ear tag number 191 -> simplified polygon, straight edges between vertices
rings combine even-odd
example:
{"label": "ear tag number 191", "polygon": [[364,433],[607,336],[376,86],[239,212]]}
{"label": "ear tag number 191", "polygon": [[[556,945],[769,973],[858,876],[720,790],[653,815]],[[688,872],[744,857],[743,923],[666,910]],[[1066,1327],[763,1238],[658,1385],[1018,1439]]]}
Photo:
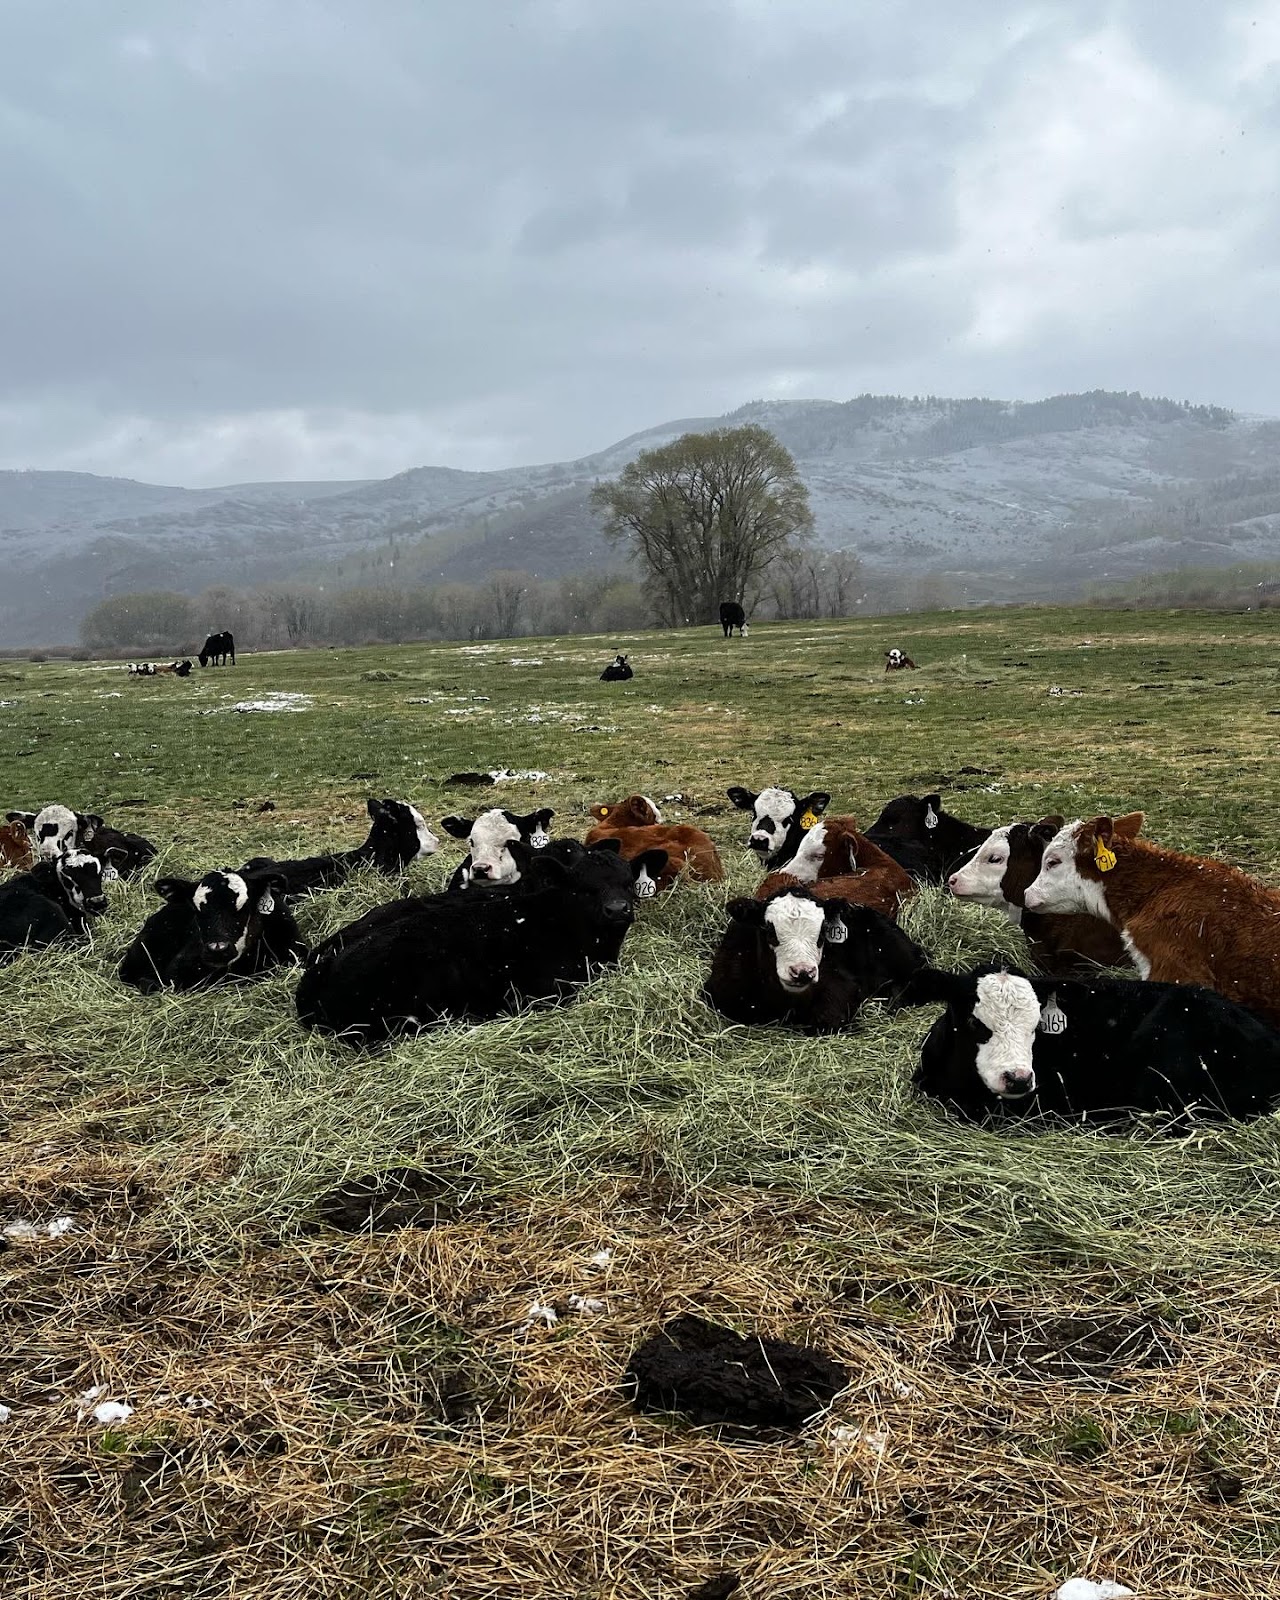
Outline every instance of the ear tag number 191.
{"label": "ear tag number 191", "polygon": [[1117,856],[1100,838],[1095,840],[1095,862],[1099,872],[1106,873],[1113,869],[1117,863]]}

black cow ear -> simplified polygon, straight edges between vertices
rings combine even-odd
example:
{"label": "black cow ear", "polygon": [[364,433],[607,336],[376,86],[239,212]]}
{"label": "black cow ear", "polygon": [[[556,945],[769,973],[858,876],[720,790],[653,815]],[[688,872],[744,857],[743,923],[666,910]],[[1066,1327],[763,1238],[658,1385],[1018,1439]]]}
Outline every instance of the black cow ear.
{"label": "black cow ear", "polygon": [[441,826],[450,836],[462,840],[469,839],[474,823],[474,819],[469,820],[455,815],[451,815],[441,818]]}
{"label": "black cow ear", "polygon": [[663,849],[651,849],[632,859],[630,863],[633,878],[638,879],[643,871],[652,878],[656,879],[667,868],[669,857],[668,852]]}
{"label": "black cow ear", "polygon": [[246,885],[254,909],[260,916],[269,916],[284,906],[287,881],[280,873],[269,872],[254,875],[246,879]]}
{"label": "black cow ear", "polygon": [[33,828],[36,820],[37,813],[33,812],[9,811],[6,815],[6,820],[10,822],[19,822],[29,830]]}
{"label": "black cow ear", "polygon": [[552,808],[542,808],[531,814],[533,823],[544,830],[548,830],[555,813]]}
{"label": "black cow ear", "polygon": [[798,804],[798,810],[801,815],[808,811],[820,816],[831,802],[831,795],[824,791],[814,791]]}
{"label": "black cow ear", "polygon": [[753,811],[758,795],[740,786],[732,786],[726,792],[728,797],[736,808],[748,811]]}
{"label": "black cow ear", "polygon": [[940,793],[933,793],[923,797],[923,804],[927,807],[932,808],[935,812],[940,812],[942,807],[942,802]]}
{"label": "black cow ear", "polygon": [[600,851],[617,854],[621,852],[621,840],[614,836],[596,841],[588,848],[592,851]]}
{"label": "black cow ear", "polygon": [[385,804],[370,796],[366,803],[366,810],[370,818],[375,820],[382,814]]}
{"label": "black cow ear", "polygon": [[191,900],[198,885],[193,881],[175,877],[164,877],[156,880],[154,884],[155,892],[168,903],[175,904]]}
{"label": "black cow ear", "polygon": [[764,903],[747,897],[737,897],[727,903],[726,909],[731,918],[749,925],[762,925],[764,918]]}
{"label": "black cow ear", "polygon": [[899,998],[899,1004],[912,1005],[941,1001],[949,1004],[961,1002],[973,995],[972,979],[964,975],[926,967],[918,970],[910,976]]}
{"label": "black cow ear", "polygon": [[1026,827],[1025,832],[1027,838],[1039,844],[1042,850],[1049,844],[1056,835],[1058,829],[1047,822],[1043,821]]}

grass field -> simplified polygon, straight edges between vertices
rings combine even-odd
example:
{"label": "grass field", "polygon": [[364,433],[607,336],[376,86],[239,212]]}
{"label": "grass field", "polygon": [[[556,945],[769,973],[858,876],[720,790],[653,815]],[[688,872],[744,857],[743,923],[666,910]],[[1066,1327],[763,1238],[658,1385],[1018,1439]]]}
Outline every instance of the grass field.
{"label": "grass field", "polygon": [[[116,893],[92,948],[43,953],[0,968],[1,1222],[75,1220],[59,1237],[14,1241],[0,1259],[2,1280],[0,1588],[8,1600],[180,1596],[675,1600],[720,1574],[741,1574],[741,1600],[922,1596],[1041,1598],[1071,1575],[1119,1578],[1143,1596],[1220,1599],[1270,1594],[1280,1548],[1276,1383],[1280,1357],[1280,1127],[1276,1119],[1194,1135],[993,1134],[952,1123],[906,1088],[932,1009],[827,1040],[725,1026],[696,996],[723,921],[723,886],[690,887],[643,909],[620,968],[575,1004],[360,1055],[297,1030],[290,975],[203,995],[143,998],[117,985],[114,965],[154,899],[147,876]],[[738,890],[756,881],[727,785],[821,787],[865,822],[894,794],[938,788],[971,821],[1143,808],[1150,838],[1225,857],[1280,882],[1280,614],[994,612],[764,627],[725,644],[717,631],[264,655],[187,680],[128,680],[119,665],[0,662],[0,776],[4,809],[62,801],[165,842],[164,869],[187,871],[359,842],[367,794],[411,798],[431,819],[488,804],[556,807],[556,831],[582,835],[588,803],[643,790],[715,835]],[[793,1440],[741,1441],[634,1413],[618,1386],[634,1344],[680,1310],[825,1347],[854,1375],[832,1414]],[[906,925],[948,965],[1023,948],[998,917],[929,894],[909,910]],[[352,1179],[414,1168],[416,1222],[355,1232],[337,1200]],[[397,890],[365,875],[301,907],[303,934],[318,938]],[[447,774],[476,767],[546,772],[480,792],[439,787]],[[136,1409],[110,1429],[80,1419],[79,1397],[92,1386]],[[599,1298],[605,1309],[529,1326],[529,1303]],[[443,836],[441,854],[410,874],[415,889],[441,887],[462,849]],[[885,678],[881,651],[907,645],[922,670]],[[615,648],[632,653],[633,683],[596,681]],[[235,713],[235,701],[301,695],[286,712]]]}

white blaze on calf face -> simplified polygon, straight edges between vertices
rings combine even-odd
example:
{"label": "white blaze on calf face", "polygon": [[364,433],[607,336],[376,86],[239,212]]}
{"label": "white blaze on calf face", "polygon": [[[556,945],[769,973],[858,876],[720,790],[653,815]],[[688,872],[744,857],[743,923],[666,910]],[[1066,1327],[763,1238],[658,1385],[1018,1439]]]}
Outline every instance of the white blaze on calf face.
{"label": "white blaze on calf face", "polygon": [[422,814],[413,806],[408,807],[418,838],[418,851],[416,859],[421,859],[435,853],[439,847],[439,840],[431,830]]}
{"label": "white blaze on calf face", "polygon": [[795,895],[784,894],[769,902],[763,917],[777,944],[774,952],[778,979],[783,989],[790,993],[800,993],[812,987],[818,981],[821,957],[820,939],[825,918],[824,908],[818,903]]}
{"label": "white blaze on calf face", "polygon": [[1024,893],[1024,904],[1027,910],[1055,913],[1084,913],[1110,921],[1104,890],[1101,882],[1083,878],[1076,865],[1077,842],[1082,823],[1076,820],[1060,829],[1044,850],[1039,874]]}
{"label": "white blaze on calf face", "polygon": [[205,909],[216,886],[209,880],[218,880],[234,898],[235,910],[243,910],[248,903],[248,889],[244,879],[234,872],[215,872],[207,875],[207,879],[199,884],[193,894],[193,903],[197,910]]}
{"label": "white blaze on calf face", "polygon": [[993,907],[1003,907],[1005,902],[1001,886],[1008,863],[1010,827],[1006,826],[993,831],[977,849],[970,860],[948,879],[950,892],[957,897]]}
{"label": "white blaze on calf face", "polygon": [[515,881],[519,876],[519,867],[507,846],[520,838],[519,828],[510,821],[502,809],[496,808],[482,814],[474,823],[469,838],[469,846],[472,860],[471,873],[474,878],[482,882],[501,883]]}
{"label": "white blaze on calf face", "polygon": [[788,873],[806,883],[817,881],[826,849],[825,824],[819,822],[805,833],[795,854],[784,866]]}
{"label": "white blaze on calf face", "polygon": [[53,859],[71,847],[77,833],[77,818],[74,812],[62,805],[51,805],[43,808],[37,815],[31,831],[38,855],[43,859]]}
{"label": "white blaze on calf face", "polygon": [[642,796],[645,802],[650,808],[653,814],[651,825],[656,825],[662,823],[662,815],[656,803],[649,796]]}
{"label": "white blaze on calf face", "polygon": [[1041,1020],[1041,1006],[1030,983],[1026,979],[1006,974],[988,974],[978,980],[973,1016],[991,1032],[991,1038],[978,1046],[976,1064],[981,1081],[990,1092],[1002,1098],[1022,1098],[1036,1089],[1032,1057],[1033,1042]]}
{"label": "white blaze on calf face", "polygon": [[758,794],[753,809],[753,824],[748,843],[751,848],[769,854],[779,846],[795,814],[797,802],[795,795],[788,790],[780,788],[769,788]]}

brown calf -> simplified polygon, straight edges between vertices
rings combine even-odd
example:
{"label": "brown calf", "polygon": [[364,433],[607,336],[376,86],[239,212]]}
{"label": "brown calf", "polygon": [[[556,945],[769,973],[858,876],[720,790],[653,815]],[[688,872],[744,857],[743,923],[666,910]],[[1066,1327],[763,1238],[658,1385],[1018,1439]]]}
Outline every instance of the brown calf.
{"label": "brown calf", "polygon": [[644,796],[634,795],[616,805],[600,805],[591,807],[591,814],[598,820],[586,835],[585,843],[589,846],[607,838],[618,838],[623,858],[630,860],[650,850],[666,850],[668,863],[655,881],[658,891],[672,887],[683,870],[689,877],[706,881],[723,881],[724,871],[715,844],[704,831],[689,825],[664,824],[652,820],[641,822],[634,819],[658,817],[657,808]]}
{"label": "brown calf", "polygon": [[1213,859],[1181,854],[1137,838],[1144,817],[1138,813],[1113,819],[1105,816],[1063,827],[1046,848],[1039,875],[1025,892],[1024,901],[1029,910],[1086,910],[1106,917],[1118,930],[1141,976],[1156,981],[1205,985],[1280,1025],[1280,895],[1234,867]]}
{"label": "brown calf", "polygon": [[915,885],[907,877],[905,890],[888,874],[874,867],[862,872],[825,878],[806,884],[786,871],[770,873],[755,890],[754,899],[764,901],[779,890],[802,888],[819,900],[838,899],[877,911],[896,921],[902,901],[915,891]]}
{"label": "brown calf", "polygon": [[1034,824],[1014,824],[1009,830],[1009,855],[1000,890],[1010,905],[1024,909],[1020,923],[1031,945],[1034,958],[1042,970],[1053,975],[1066,975],[1094,967],[1129,967],[1131,963],[1119,931],[1111,924],[1095,916],[1074,913],[1052,914],[1025,910],[1024,892],[1039,873],[1044,849],[1064,824],[1062,816],[1050,816]]}
{"label": "brown calf", "polygon": [[10,869],[27,870],[34,866],[36,858],[26,827],[19,821],[0,825],[0,870]]}

